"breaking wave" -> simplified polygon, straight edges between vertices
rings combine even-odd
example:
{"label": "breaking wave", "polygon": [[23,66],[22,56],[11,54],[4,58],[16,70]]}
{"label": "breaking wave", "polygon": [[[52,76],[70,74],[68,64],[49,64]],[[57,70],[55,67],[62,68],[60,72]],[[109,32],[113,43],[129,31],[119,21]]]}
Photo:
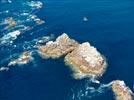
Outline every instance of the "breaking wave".
{"label": "breaking wave", "polygon": [[[44,5],[43,1],[21,0],[16,1],[10,0],[1,0],[0,3],[1,8],[0,11],[0,18],[1,16],[0,23],[0,47],[1,45],[0,51],[3,52],[8,53],[6,54],[10,56],[4,56],[4,54],[1,58],[0,65],[0,71],[4,71],[9,69],[8,67],[8,63],[12,60],[17,58],[21,53],[25,51],[29,51],[36,52],[37,46],[39,44],[43,44],[50,40],[54,38],[54,35],[52,34],[48,35],[38,36],[38,38],[34,38],[33,35],[38,33],[42,33],[40,32],[45,30],[45,28],[44,27],[38,29],[37,27],[41,25],[44,25],[45,23],[44,19],[41,19],[37,14],[41,9]],[[33,37],[29,40],[27,40],[21,41],[21,40],[25,39],[25,34],[26,36],[28,35]],[[15,42],[19,40],[21,42],[17,43],[19,42]],[[8,9],[5,7],[8,6]],[[13,6],[16,5],[15,7]],[[14,52],[15,50],[15,54]],[[20,51],[17,51],[18,50]]]}
{"label": "breaking wave", "polygon": [[112,82],[111,84],[111,82],[107,84],[101,84],[103,83],[98,84],[98,83],[96,84],[100,86],[96,86],[92,85],[97,83],[93,83],[91,78],[91,80],[90,80],[86,80],[84,84],[80,84],[83,86],[74,86],[76,87],[72,88],[71,92],[71,95],[69,99],[70,100],[78,100],[91,99],[92,98],[103,94],[110,90]]}
{"label": "breaking wave", "polygon": [[[22,34],[28,31],[33,30],[36,26],[44,24],[45,22],[44,20],[39,18],[36,13],[43,7],[43,2],[37,1],[23,1],[21,0],[16,2],[9,0],[4,0],[0,1],[0,3],[3,9],[0,10],[0,18],[1,16],[0,23],[0,45],[11,45],[14,41],[15,40],[17,39],[19,35],[24,35]],[[8,3],[9,8],[12,8],[10,9],[5,9],[4,5],[5,7]],[[14,3],[17,3],[17,7],[13,7]],[[31,34],[30,32],[29,34]]]}

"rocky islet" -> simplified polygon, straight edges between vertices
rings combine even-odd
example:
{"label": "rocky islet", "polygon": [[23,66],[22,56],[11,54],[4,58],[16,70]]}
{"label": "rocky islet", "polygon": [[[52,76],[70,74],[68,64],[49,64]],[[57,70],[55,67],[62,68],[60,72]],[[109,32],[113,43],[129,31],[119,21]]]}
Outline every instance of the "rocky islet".
{"label": "rocky islet", "polygon": [[[45,58],[58,58],[64,55],[65,56],[64,60],[66,65],[70,67],[73,71],[73,77],[76,79],[82,79],[86,77],[87,77],[91,78],[96,79],[102,76],[106,70],[107,67],[107,63],[105,58],[95,47],[91,46],[89,42],[79,43],[72,39],[70,39],[68,35],[64,33],[55,40],[57,41],[50,41],[45,44],[47,45],[39,46],[38,47],[38,51],[41,56]],[[125,81],[116,80],[112,80],[114,81],[110,82],[111,86],[111,90],[113,91],[116,100],[133,100],[133,98],[132,91],[126,85],[124,82]]]}
{"label": "rocky islet", "polygon": [[[44,45],[38,45],[37,48],[38,53],[44,58],[58,58],[64,56],[65,56],[64,60],[66,65],[70,67],[73,71],[73,76],[75,79],[79,79],[88,78],[96,79],[102,76],[106,70],[107,66],[107,63],[105,58],[95,47],[91,46],[89,42],[79,43],[75,40],[70,38],[66,33],[64,33],[55,40],[57,41],[50,41],[48,42]],[[116,100],[133,100],[133,93],[130,89],[130,88],[126,86],[125,82],[120,80],[112,80],[114,81],[110,82],[111,86],[111,90],[113,91]],[[10,62],[9,62],[8,67],[6,67],[2,67],[1,70],[1,71],[5,70],[7,71],[11,65],[12,66],[26,64],[33,60],[32,53],[31,51],[24,51],[18,58]]]}
{"label": "rocky islet", "polygon": [[48,42],[44,45],[42,45],[38,46],[38,51],[40,55],[44,58],[58,58],[64,55],[65,55],[73,50],[78,46],[78,42],[74,41],[76,40],[70,39],[68,35],[64,33],[65,34],[63,34],[56,39],[56,41],[52,42],[54,41],[50,41]]}

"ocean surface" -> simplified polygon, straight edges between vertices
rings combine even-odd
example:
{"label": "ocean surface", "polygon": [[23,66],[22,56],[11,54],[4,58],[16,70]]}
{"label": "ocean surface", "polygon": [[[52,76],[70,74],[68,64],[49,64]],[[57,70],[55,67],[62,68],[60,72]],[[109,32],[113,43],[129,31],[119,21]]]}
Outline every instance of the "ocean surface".
{"label": "ocean surface", "polygon": [[[134,84],[134,0],[42,0],[38,1],[22,0],[0,0],[0,68],[5,67],[9,70],[0,71],[0,100],[115,100],[112,92],[109,88],[108,83],[112,81],[117,79],[122,80],[128,85],[133,92],[134,90],[133,86]],[[86,41],[92,43],[90,44],[94,46],[106,57],[108,64],[108,68],[104,75],[99,80],[101,84],[93,83],[88,79],[77,80],[73,79],[72,74],[73,73],[68,66],[65,66],[63,58],[57,59],[49,59],[47,60],[43,59],[37,54],[35,46],[38,41],[43,41],[42,37],[47,35],[50,39],[54,39],[63,33],[67,33],[71,38],[73,38],[81,43]],[[19,65],[8,67],[8,63],[19,55],[26,50],[34,51],[34,60],[27,64],[23,65]],[[12,18],[19,23],[16,27],[6,28],[5,18]],[[13,36],[9,33],[18,30],[24,31],[21,34]],[[41,24],[35,22],[39,19],[45,22]],[[37,7],[42,6],[39,8]]]}

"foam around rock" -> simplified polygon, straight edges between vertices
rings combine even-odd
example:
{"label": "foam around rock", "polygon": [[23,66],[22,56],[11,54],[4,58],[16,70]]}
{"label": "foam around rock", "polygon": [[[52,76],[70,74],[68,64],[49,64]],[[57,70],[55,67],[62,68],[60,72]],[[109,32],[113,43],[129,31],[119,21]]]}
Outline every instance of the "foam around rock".
{"label": "foam around rock", "polygon": [[64,33],[55,40],[57,41],[52,42],[54,41],[50,41],[45,44],[47,45],[44,45],[38,46],[38,50],[40,55],[45,58],[58,58],[70,52],[75,49],[78,45],[78,44],[75,40],[68,38],[70,37],[66,34]]}
{"label": "foam around rock", "polygon": [[123,82],[125,81],[116,80],[114,81],[112,81],[112,89],[115,95],[115,99],[118,100],[133,100],[132,93],[132,92],[129,87],[127,87],[125,83]]}
{"label": "foam around rock", "polygon": [[74,71],[74,78],[79,79],[86,77],[91,77],[96,78],[102,76],[103,72],[104,73],[106,69],[106,62],[102,55],[92,46],[87,42],[81,44],[65,57],[65,63],[71,67]]}

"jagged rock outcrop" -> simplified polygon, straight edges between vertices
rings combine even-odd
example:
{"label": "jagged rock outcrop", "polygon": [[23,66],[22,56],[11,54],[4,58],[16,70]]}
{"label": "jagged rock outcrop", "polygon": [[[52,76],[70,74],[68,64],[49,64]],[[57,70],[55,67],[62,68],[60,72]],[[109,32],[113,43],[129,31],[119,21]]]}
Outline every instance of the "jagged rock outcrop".
{"label": "jagged rock outcrop", "polygon": [[102,55],[92,46],[87,42],[81,44],[70,53],[66,55],[65,59],[65,63],[71,67],[73,69],[74,73],[74,78],[79,79],[86,77],[90,77],[95,78],[102,76],[103,72],[104,73],[106,69],[106,62]]}
{"label": "jagged rock outcrop", "polygon": [[12,66],[17,65],[26,64],[31,61],[33,60],[32,53],[33,52],[27,51],[24,52],[19,56],[20,57],[12,61],[8,64],[8,66]]}
{"label": "jagged rock outcrop", "polygon": [[133,100],[132,93],[132,92],[129,87],[127,87],[125,83],[123,82],[125,81],[116,80],[114,81],[112,81],[112,89],[115,95],[115,99],[118,100]]}
{"label": "jagged rock outcrop", "polygon": [[68,35],[64,33],[65,34],[63,34],[56,39],[56,41],[52,42],[54,41],[50,41],[45,44],[47,45],[38,46],[38,50],[40,55],[45,58],[58,58],[70,52],[75,49],[78,45],[78,42],[74,41],[76,40],[70,39]]}

